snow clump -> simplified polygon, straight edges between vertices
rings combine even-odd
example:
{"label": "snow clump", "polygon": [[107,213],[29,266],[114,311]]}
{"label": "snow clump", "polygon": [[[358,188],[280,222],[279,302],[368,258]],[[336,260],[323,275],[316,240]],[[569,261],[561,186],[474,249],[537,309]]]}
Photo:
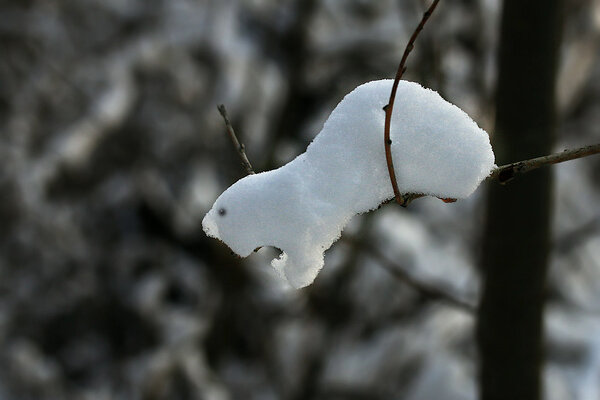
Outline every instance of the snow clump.
{"label": "snow clump", "polygon": [[[372,210],[394,196],[388,173],[383,140],[385,114],[382,108],[387,104],[393,80],[380,80],[363,84],[352,91],[339,103],[306,151],[287,164],[277,169],[244,177],[230,187],[219,197],[201,222],[207,235],[221,240],[240,256],[245,257],[258,247],[272,246],[282,250],[281,256],[271,262],[273,266],[295,289],[311,284],[324,264],[324,253],[338,238],[352,216]],[[399,188],[402,193],[419,193],[444,198],[463,198],[469,196],[490,173],[494,165],[494,156],[488,136],[465,112],[443,99],[438,93],[413,82],[400,81],[398,88],[391,124],[392,151]]]}

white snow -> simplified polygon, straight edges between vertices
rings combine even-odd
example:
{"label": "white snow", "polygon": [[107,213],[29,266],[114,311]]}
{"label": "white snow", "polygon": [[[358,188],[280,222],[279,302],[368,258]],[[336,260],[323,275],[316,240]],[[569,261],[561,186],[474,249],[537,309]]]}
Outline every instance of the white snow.
{"label": "white snow", "polygon": [[[293,287],[300,288],[311,284],[324,263],[323,254],[340,235],[342,230],[352,216],[374,209],[394,195],[388,174],[383,142],[384,112],[382,108],[387,103],[393,80],[380,80],[361,85],[346,96],[332,112],[321,131],[303,154],[278,169],[244,177],[229,188],[218,198],[203,220],[203,228],[207,235],[221,240],[240,256],[247,257],[256,247],[275,246],[284,253],[271,263]],[[401,81],[398,88],[391,128],[392,148],[395,170],[400,191],[404,193],[421,193],[442,198],[463,198],[469,196],[494,167],[494,156],[487,134],[462,110],[441,98],[438,93],[412,82]]]}

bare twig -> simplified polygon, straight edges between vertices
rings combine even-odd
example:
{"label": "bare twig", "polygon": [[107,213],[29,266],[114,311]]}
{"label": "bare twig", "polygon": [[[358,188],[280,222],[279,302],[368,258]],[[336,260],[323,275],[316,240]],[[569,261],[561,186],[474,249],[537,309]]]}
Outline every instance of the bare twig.
{"label": "bare twig", "polygon": [[245,146],[240,143],[235,133],[228,117],[228,115],[224,105],[220,103],[217,107],[224,120],[228,134],[240,158],[242,164],[248,174],[255,174],[255,173],[246,155],[245,150]]}
{"label": "bare twig", "polygon": [[600,153],[600,144],[596,144],[575,149],[565,150],[562,152],[548,155],[532,159],[517,162],[501,166],[494,169],[488,179],[492,179],[496,180],[501,184],[505,184],[512,180],[518,174],[525,173],[543,166],[555,164]]}
{"label": "bare twig", "polygon": [[390,137],[391,119],[397,88],[400,80],[406,68],[405,64],[408,57],[414,46],[414,42],[438,4],[439,0],[434,0],[430,7],[425,12],[419,24],[410,38],[405,49],[398,68],[392,88],[388,104],[384,107],[385,115],[384,140],[385,151],[388,170],[396,201],[402,206],[405,206],[409,203],[406,203],[404,197],[400,194],[396,179],[391,150],[391,146],[392,142]]}

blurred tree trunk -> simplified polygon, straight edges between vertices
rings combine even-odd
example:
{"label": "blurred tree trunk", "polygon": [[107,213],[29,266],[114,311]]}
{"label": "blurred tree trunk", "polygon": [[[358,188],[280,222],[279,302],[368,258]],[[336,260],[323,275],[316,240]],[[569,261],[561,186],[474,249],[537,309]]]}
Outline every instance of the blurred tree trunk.
{"label": "blurred tree trunk", "polygon": [[[543,311],[548,257],[552,187],[550,169],[546,168],[516,179],[507,186],[490,185],[488,195],[488,207],[481,264],[483,276],[482,294],[478,316],[477,336],[480,358],[480,399],[485,400],[535,400],[541,397],[541,376],[543,336]],[[505,0],[503,6],[499,58],[499,73],[496,96],[496,123],[493,141],[498,165],[550,153],[555,129],[555,83],[559,44],[561,33],[561,0]]]}

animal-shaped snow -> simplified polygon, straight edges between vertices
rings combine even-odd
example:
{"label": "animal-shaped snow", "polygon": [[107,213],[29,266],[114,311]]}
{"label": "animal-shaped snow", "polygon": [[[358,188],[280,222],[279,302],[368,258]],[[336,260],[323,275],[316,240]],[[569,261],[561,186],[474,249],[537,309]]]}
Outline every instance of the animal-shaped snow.
{"label": "animal-shaped snow", "polygon": [[[340,237],[341,232],[352,216],[374,209],[394,195],[389,178],[383,141],[384,113],[382,109],[388,100],[393,80],[380,80],[361,85],[348,94],[335,108],[319,133],[304,153],[278,169],[244,177],[227,189],[216,201],[203,220],[203,228],[207,235],[221,240],[240,256],[248,256],[255,249],[262,246],[273,246],[283,251],[279,258],[272,261],[273,266],[295,289],[311,284],[324,264],[324,252]],[[494,156],[488,136],[465,112],[441,98],[439,94],[412,82],[400,81],[397,93],[391,127],[392,151],[399,188],[402,193],[419,193],[444,198],[463,198],[469,196],[490,173],[494,165]]]}

